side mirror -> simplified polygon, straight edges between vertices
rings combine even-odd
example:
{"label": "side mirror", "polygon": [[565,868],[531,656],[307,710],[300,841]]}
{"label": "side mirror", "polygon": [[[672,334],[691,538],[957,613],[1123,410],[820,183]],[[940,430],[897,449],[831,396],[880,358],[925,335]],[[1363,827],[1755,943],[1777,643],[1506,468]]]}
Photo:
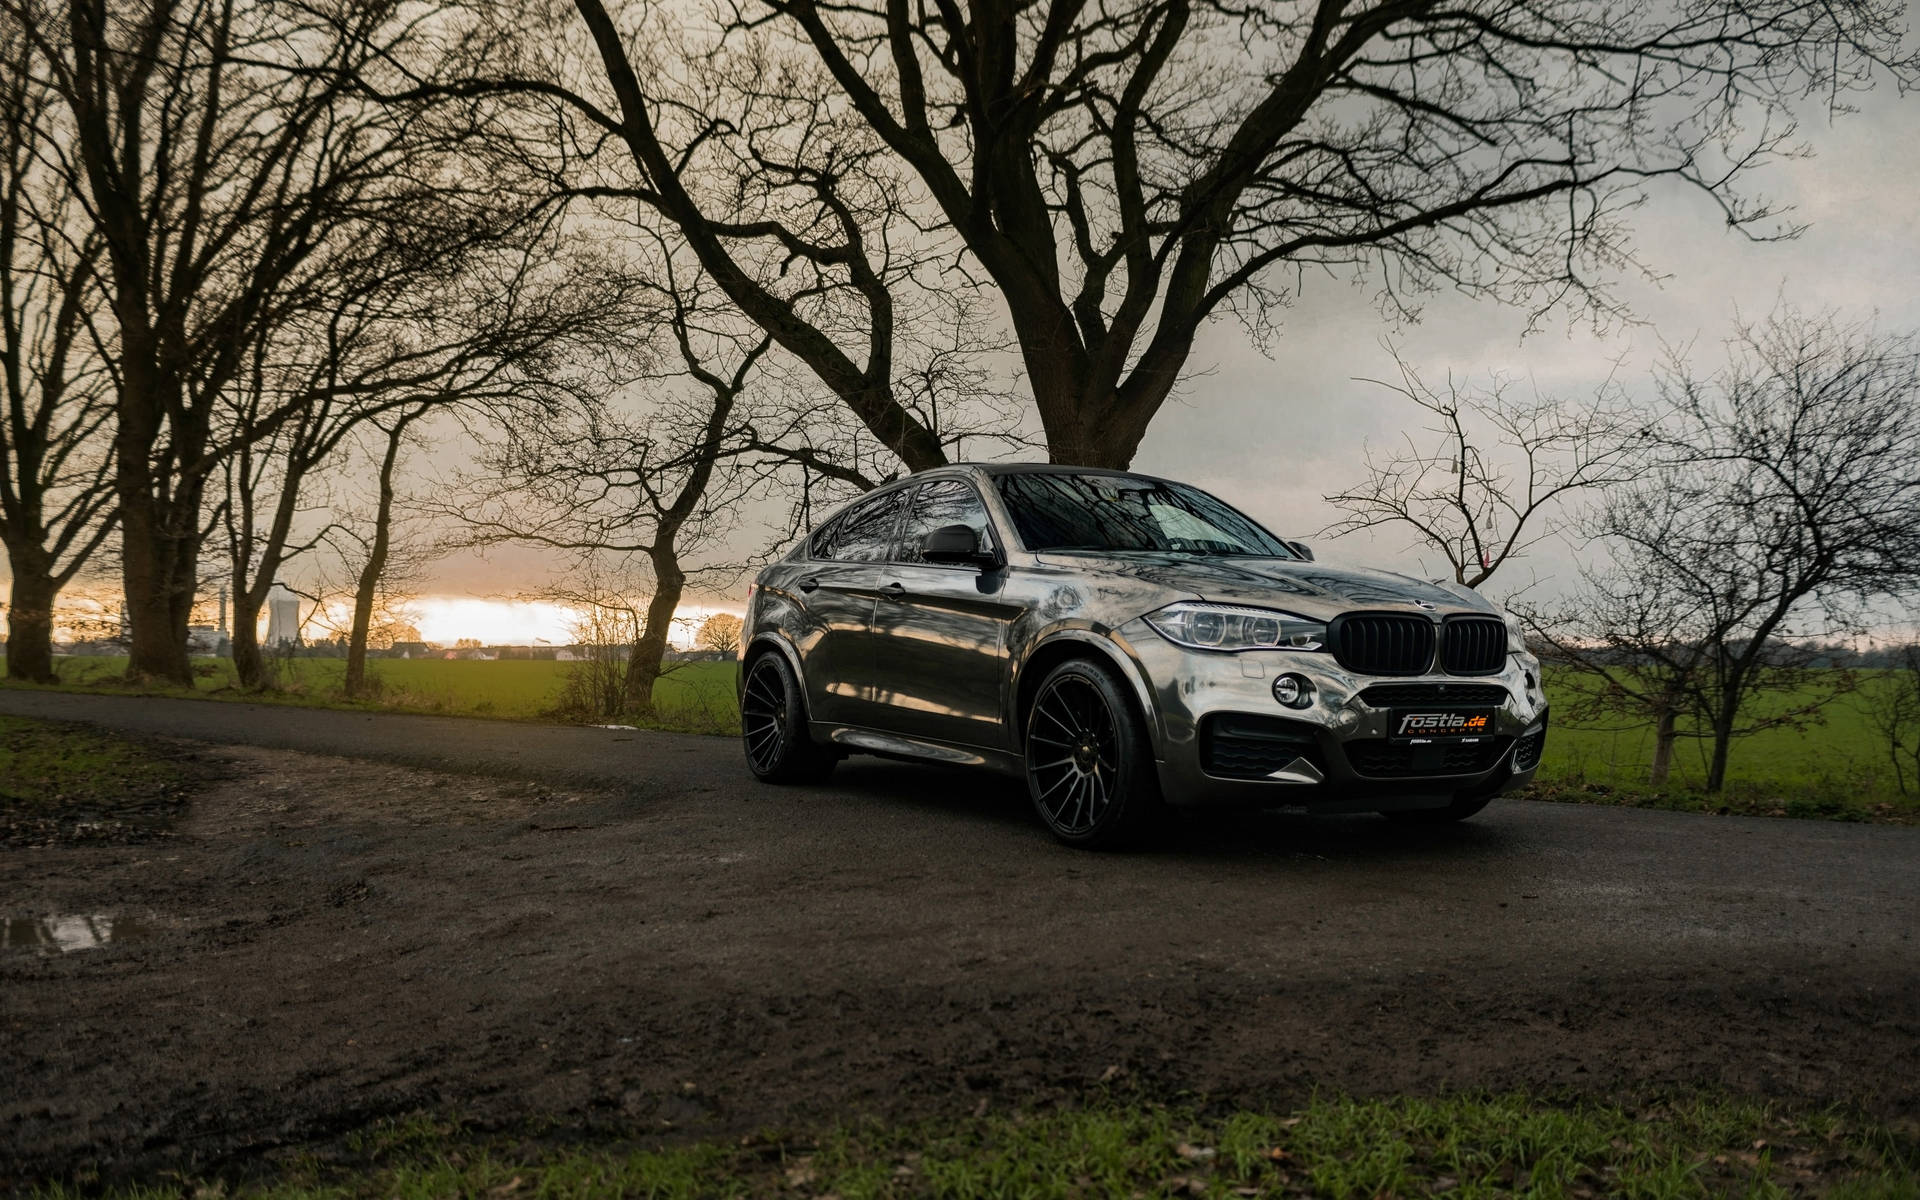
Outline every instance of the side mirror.
{"label": "side mirror", "polygon": [[995,563],[995,556],[981,548],[977,531],[966,524],[955,524],[937,528],[924,535],[921,544],[921,557],[925,562],[942,564],[989,566]]}
{"label": "side mirror", "polygon": [[1311,549],[1304,541],[1285,541],[1286,546],[1305,561],[1314,561],[1315,557]]}

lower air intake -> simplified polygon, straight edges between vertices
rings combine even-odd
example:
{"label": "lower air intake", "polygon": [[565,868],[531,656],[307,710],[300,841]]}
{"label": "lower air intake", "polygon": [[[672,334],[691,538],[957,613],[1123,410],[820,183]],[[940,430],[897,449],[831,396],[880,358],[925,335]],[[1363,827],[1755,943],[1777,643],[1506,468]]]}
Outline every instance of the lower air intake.
{"label": "lower air intake", "polygon": [[1546,736],[1546,731],[1544,727],[1524,735],[1518,739],[1513,752],[1513,769],[1518,772],[1531,770],[1538,766],[1543,753]]}

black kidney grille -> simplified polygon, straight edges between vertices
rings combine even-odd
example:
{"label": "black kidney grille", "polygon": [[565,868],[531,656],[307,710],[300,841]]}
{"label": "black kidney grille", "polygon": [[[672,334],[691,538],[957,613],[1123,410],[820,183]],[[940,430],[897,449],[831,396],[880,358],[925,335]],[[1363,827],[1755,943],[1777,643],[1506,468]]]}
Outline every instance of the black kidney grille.
{"label": "black kidney grille", "polygon": [[1361,776],[1381,778],[1425,777],[1480,774],[1492,769],[1512,743],[1512,739],[1502,737],[1479,743],[1457,744],[1396,745],[1384,739],[1366,739],[1347,742],[1342,747],[1354,772]]}
{"label": "black kidney grille", "polygon": [[1435,637],[1433,624],[1428,618],[1385,614],[1358,614],[1338,618],[1333,635],[1333,649],[1337,661],[1349,670],[1366,675],[1411,675],[1425,673],[1432,663]]}
{"label": "black kidney grille", "polygon": [[1507,704],[1512,699],[1507,687],[1498,684],[1448,683],[1399,683],[1371,685],[1359,693],[1359,700],[1373,708],[1456,705],[1471,706],[1499,706]]}
{"label": "black kidney grille", "polygon": [[1507,655],[1508,631],[1502,621],[1485,618],[1460,618],[1447,621],[1442,649],[1443,669],[1452,674],[1493,674],[1503,669]]}

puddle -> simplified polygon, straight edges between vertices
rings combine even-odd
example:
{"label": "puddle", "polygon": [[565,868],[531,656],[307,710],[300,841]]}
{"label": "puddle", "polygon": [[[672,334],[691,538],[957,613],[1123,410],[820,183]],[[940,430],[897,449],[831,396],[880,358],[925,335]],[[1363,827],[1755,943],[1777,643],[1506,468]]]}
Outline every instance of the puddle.
{"label": "puddle", "polygon": [[6,918],[0,921],[0,949],[32,949],[45,954],[74,952],[104,947],[111,943],[122,943],[142,940],[151,935],[154,926],[140,919],[101,914],[62,914],[36,918]]}

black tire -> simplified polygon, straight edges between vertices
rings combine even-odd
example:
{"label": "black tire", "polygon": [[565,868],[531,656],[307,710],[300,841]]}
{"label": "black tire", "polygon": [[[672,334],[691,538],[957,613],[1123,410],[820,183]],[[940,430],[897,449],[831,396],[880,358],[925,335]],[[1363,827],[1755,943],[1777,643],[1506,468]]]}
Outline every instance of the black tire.
{"label": "black tire", "polygon": [[1388,811],[1382,814],[1392,820],[1415,824],[1445,824],[1469,819],[1484,809],[1494,797],[1492,793],[1458,798],[1448,805],[1439,808],[1393,811]]}
{"label": "black tire", "polygon": [[808,783],[822,781],[830,774],[838,758],[832,751],[811,741],[804,698],[795,674],[781,653],[769,650],[750,662],[741,701],[742,743],[749,768],[760,781],[777,784]]}
{"label": "black tire", "polygon": [[1025,749],[1028,788],[1037,816],[1059,842],[1079,848],[1106,849],[1138,844],[1156,825],[1162,808],[1159,786],[1147,733],[1122,681],[1107,666],[1087,659],[1073,659],[1056,666],[1040,683],[1027,716]]}

